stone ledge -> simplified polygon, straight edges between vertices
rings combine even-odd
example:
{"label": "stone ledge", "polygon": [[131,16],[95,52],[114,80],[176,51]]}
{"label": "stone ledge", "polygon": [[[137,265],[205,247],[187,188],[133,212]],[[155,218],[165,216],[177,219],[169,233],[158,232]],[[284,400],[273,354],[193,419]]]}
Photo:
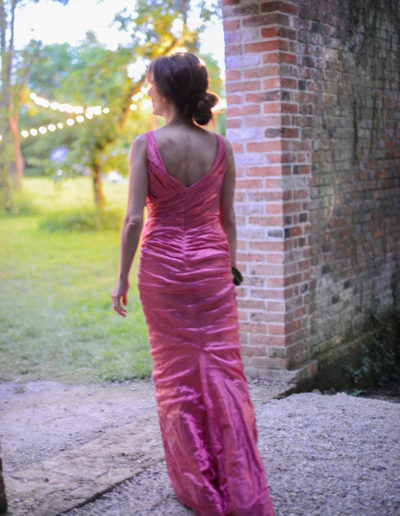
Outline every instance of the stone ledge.
{"label": "stone ledge", "polygon": [[88,443],[44,460],[29,468],[4,475],[8,499],[18,504],[18,512],[32,516],[49,516],[67,511],[95,498],[123,481],[133,477],[148,467],[160,462],[164,457],[160,438],[148,440],[149,428],[154,426],[154,422],[150,417],[123,426],[106,433],[100,438],[92,440]]}

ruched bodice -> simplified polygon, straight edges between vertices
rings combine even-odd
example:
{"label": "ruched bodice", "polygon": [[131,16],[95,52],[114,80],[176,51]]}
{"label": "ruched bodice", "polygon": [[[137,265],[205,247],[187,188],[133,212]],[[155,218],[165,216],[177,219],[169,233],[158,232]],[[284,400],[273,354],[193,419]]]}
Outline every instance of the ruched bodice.
{"label": "ruched bodice", "polygon": [[147,219],[142,238],[138,276],[140,296],[148,327],[158,411],[169,476],[179,499],[199,515],[208,516],[271,516],[273,512],[262,463],[256,447],[256,429],[254,416],[240,354],[235,288],[232,279],[228,241],[220,221],[221,192],[225,173],[226,153],[224,139],[217,134],[218,142],[216,158],[210,170],[191,186],[185,186],[167,170],[160,153],[153,132],[147,135],[148,176]]}
{"label": "ruched bodice", "polygon": [[148,139],[148,157],[149,187],[147,203],[148,215],[149,220],[144,237],[144,243],[147,237],[155,229],[159,228],[170,227],[177,231],[187,232],[188,236],[192,235],[191,229],[198,231],[200,227],[211,229],[219,226],[219,211],[220,195],[224,173],[225,157],[225,149],[223,139],[216,134],[218,140],[217,153],[213,166],[206,174],[193,184],[189,186],[185,186],[177,179],[168,172],[158,149],[153,133],[151,132],[146,134]]}

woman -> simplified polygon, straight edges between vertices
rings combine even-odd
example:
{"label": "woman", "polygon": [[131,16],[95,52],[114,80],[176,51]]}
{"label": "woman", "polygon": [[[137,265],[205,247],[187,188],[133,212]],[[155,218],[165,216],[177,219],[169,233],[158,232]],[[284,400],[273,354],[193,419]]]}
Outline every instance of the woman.
{"label": "woman", "polygon": [[112,296],[114,308],[122,317],[126,315],[128,275],[143,226],[143,210],[146,202],[148,217],[142,239],[138,279],[139,292],[148,328],[154,368],[153,372],[160,425],[170,479],[180,501],[199,515],[272,516],[273,511],[263,466],[256,447],[256,426],[241,359],[235,294],[231,267],[236,265],[236,235],[234,209],[235,166],[231,146],[225,139],[200,127],[212,119],[211,108],[217,103],[217,96],[207,92],[208,78],[206,69],[192,53],[179,53],[153,61],[149,68],[150,94],[154,114],[165,117],[166,126],[140,136],[133,141],[130,156],[130,182],[128,206],[122,229],[120,275]]}

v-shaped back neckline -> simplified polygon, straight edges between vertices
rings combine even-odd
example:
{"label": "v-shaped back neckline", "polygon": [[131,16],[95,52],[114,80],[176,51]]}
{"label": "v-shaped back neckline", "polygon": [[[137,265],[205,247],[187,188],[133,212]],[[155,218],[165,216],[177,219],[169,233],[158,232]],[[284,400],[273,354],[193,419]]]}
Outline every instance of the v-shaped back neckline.
{"label": "v-shaped back neckline", "polygon": [[217,150],[215,158],[213,163],[210,169],[203,175],[193,183],[187,186],[185,185],[168,171],[165,163],[158,146],[156,139],[154,135],[154,131],[149,131],[153,142],[154,147],[158,156],[164,172],[165,174],[183,188],[183,189],[188,190],[192,188],[199,183],[206,177],[211,174],[216,167],[217,163],[218,163],[222,147],[221,142],[221,137],[216,133],[214,133],[217,140]]}

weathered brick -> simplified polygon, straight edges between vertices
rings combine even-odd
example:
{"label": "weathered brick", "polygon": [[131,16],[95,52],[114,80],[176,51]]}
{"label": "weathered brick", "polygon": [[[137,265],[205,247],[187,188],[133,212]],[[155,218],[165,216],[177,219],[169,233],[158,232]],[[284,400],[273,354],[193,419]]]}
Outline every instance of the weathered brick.
{"label": "weathered brick", "polygon": [[226,81],[233,81],[240,80],[242,75],[242,72],[238,70],[228,70],[225,75],[226,75]]}
{"label": "weathered brick", "polygon": [[255,52],[265,52],[275,50],[279,50],[280,46],[279,45],[279,41],[277,40],[273,40],[269,41],[265,41],[250,43],[244,45],[244,50],[246,53]]}
{"label": "weathered brick", "polygon": [[242,120],[239,118],[231,118],[226,121],[226,127],[229,128],[240,128],[242,125]]}
{"label": "weathered brick", "polygon": [[285,324],[279,324],[271,323],[269,324],[268,325],[268,333],[271,335],[285,335]]}
{"label": "weathered brick", "polygon": [[234,31],[240,28],[240,19],[228,19],[224,18],[223,23],[223,27],[225,32],[230,31]]}
{"label": "weathered brick", "polygon": [[251,142],[247,143],[246,148],[247,152],[267,152],[271,151],[280,150],[281,145],[279,141],[266,141],[262,142]]}
{"label": "weathered brick", "polygon": [[240,81],[228,83],[226,86],[226,89],[227,93],[231,93],[241,91],[239,92],[246,91],[251,91],[260,90],[261,88],[261,82],[259,81],[253,80],[255,81]]}
{"label": "weathered brick", "polygon": [[272,14],[255,15],[242,18],[242,23],[243,27],[263,27],[276,24],[278,21],[278,13],[270,13]]}
{"label": "weathered brick", "polygon": [[[393,49],[389,50],[387,44],[394,29],[385,25],[387,33],[375,35],[383,51],[378,60],[371,52],[360,67],[355,58],[356,48],[350,51],[342,42],[344,20],[340,17],[338,0],[317,5],[316,0],[300,0],[296,2],[259,0],[242,3],[226,3],[224,10],[227,50],[227,135],[232,141],[237,159],[238,247],[246,277],[244,285],[237,289],[238,302],[249,302],[249,307],[240,306],[246,325],[240,340],[250,347],[244,349],[245,362],[253,372],[271,368],[297,367],[310,358],[332,350],[346,334],[362,331],[370,309],[389,310],[393,303],[393,276],[399,275],[400,251],[400,181],[397,172],[400,168],[400,149],[398,145],[400,130],[400,79],[398,69],[391,69],[391,88],[387,82],[387,62],[391,62]],[[304,368],[304,374],[313,374],[315,367]]]}
{"label": "weathered brick", "polygon": [[230,56],[241,55],[243,52],[243,48],[241,44],[231,44],[229,45],[225,45],[225,54],[226,56]]}
{"label": "weathered brick", "polygon": [[273,26],[271,27],[262,28],[261,31],[261,36],[264,38],[276,38],[279,34],[280,29],[276,26]]}
{"label": "weathered brick", "polygon": [[228,107],[226,111],[227,118],[231,117],[235,117],[250,114],[259,114],[261,111],[261,106],[258,104],[246,104],[244,105]]}
{"label": "weathered brick", "polygon": [[294,15],[298,13],[298,8],[297,6],[290,3],[285,2],[281,1],[266,1],[261,3],[261,12],[265,13],[266,12],[275,12],[279,11]]}
{"label": "weathered brick", "polygon": [[272,166],[252,167],[248,168],[247,171],[247,175],[252,176],[250,177],[259,176],[263,177],[266,176],[281,176],[282,172],[282,167],[279,165],[270,165]]}

